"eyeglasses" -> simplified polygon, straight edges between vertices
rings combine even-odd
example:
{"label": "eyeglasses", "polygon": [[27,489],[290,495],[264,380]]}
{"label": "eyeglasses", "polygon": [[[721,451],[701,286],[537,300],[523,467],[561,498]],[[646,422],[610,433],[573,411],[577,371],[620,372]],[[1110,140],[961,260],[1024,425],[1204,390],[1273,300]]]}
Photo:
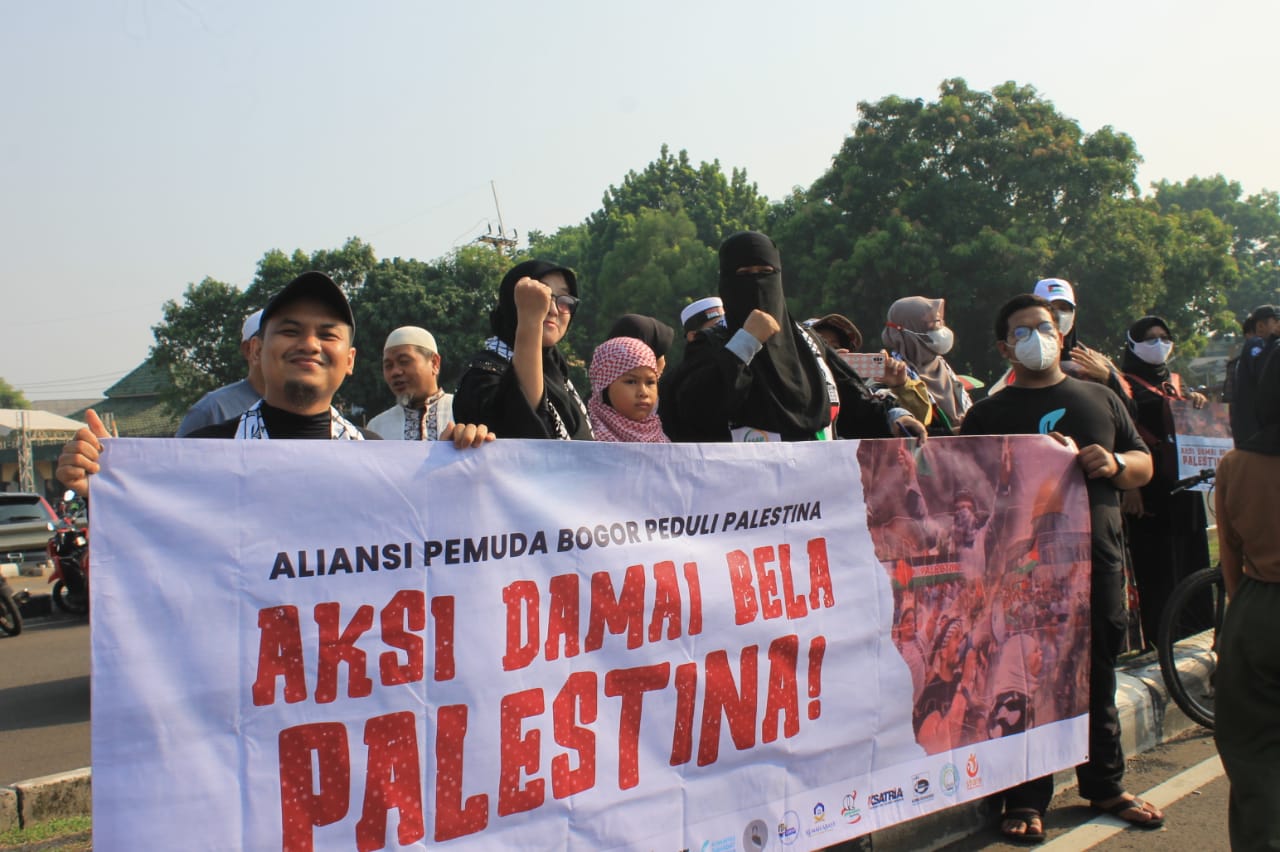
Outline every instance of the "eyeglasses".
{"label": "eyeglasses", "polygon": [[1016,343],[1029,339],[1032,333],[1038,333],[1044,336],[1052,336],[1057,334],[1057,328],[1055,324],[1049,321],[1045,321],[1033,327],[1029,326],[1021,326],[1015,327],[1010,330],[1010,334]]}
{"label": "eyeglasses", "polygon": [[570,295],[558,295],[553,298],[553,302],[557,310],[561,313],[573,316],[576,312],[580,303],[580,299]]}

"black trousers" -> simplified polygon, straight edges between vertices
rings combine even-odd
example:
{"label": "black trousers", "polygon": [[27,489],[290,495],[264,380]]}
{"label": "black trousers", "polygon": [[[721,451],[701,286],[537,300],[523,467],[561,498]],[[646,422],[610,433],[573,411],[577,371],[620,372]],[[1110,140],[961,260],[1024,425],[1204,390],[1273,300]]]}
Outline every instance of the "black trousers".
{"label": "black trousers", "polygon": [[[1091,801],[1112,799],[1122,794],[1125,760],[1120,741],[1120,725],[1115,700],[1117,681],[1115,668],[1126,625],[1124,605],[1124,580],[1122,571],[1093,572],[1091,583],[1091,626],[1089,694],[1089,753],[1087,762],[1076,767],[1079,795]],[[1050,775],[1025,782],[1003,792],[1004,809],[1032,808],[1044,814],[1052,798],[1053,781]]]}

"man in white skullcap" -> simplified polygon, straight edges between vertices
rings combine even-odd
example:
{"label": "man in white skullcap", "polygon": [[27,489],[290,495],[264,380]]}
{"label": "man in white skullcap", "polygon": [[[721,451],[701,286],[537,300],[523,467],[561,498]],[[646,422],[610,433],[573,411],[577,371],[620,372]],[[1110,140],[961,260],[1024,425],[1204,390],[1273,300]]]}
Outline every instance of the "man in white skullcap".
{"label": "man in white skullcap", "polygon": [[724,324],[724,317],[725,311],[723,301],[718,297],[708,297],[693,302],[683,309],[680,316],[682,326],[684,330],[687,342],[691,342],[702,329]]}
{"label": "man in white skullcap", "polygon": [[249,364],[248,377],[209,392],[193,405],[183,419],[176,433],[175,437],[186,437],[197,429],[222,422],[232,417],[238,416],[263,397],[264,384],[260,365],[249,358],[250,341],[260,334],[260,322],[263,311],[259,309],[247,316],[242,325],[241,354]]}
{"label": "man in white skullcap", "polygon": [[438,440],[452,421],[452,395],[444,393],[438,386],[441,360],[434,337],[430,332],[418,326],[403,326],[392,331],[384,344],[382,364],[384,378],[396,399],[396,404],[369,421],[368,428],[387,440]]}

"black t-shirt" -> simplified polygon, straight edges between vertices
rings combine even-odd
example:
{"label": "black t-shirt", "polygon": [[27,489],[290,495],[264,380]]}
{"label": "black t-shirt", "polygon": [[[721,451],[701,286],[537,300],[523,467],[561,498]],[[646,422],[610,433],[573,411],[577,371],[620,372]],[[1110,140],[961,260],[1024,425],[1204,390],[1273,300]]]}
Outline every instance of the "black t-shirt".
{"label": "black t-shirt", "polygon": [[[962,422],[961,435],[1039,434],[1057,432],[1072,438],[1079,448],[1095,444],[1116,453],[1138,450],[1149,452],[1124,406],[1116,395],[1104,385],[1067,377],[1057,384],[1042,388],[1028,388],[1016,385],[1006,387],[997,394],[975,403]],[[1094,571],[1120,571],[1123,566],[1123,538],[1119,494],[1111,479],[1087,479],[1091,512],[1093,563]]]}

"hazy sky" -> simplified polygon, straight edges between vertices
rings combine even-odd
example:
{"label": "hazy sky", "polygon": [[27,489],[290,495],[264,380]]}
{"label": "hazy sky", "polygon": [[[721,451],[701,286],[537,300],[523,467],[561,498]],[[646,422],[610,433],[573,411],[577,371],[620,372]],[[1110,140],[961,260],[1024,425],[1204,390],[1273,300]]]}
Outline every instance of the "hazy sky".
{"label": "hazy sky", "polygon": [[1090,133],[1107,124],[1131,135],[1144,159],[1140,184],[1222,173],[1251,192],[1280,188],[1274,40],[1280,29],[1280,3],[1270,2],[936,2],[727,2],[356,3],[183,0],[8,0],[0,33],[0,73],[7,82],[0,121],[0,227],[4,248],[0,375],[34,398],[95,396],[145,359],[163,303],[206,275],[245,287],[264,251],[336,248],[352,235],[371,243],[379,257],[437,258],[497,224],[489,180],[496,181],[507,228],[550,231],[580,221],[599,205],[603,190],[654,159],[663,143],[730,168],[741,166],[771,200],[820,176],[857,119],[857,103],[893,94],[934,100],[941,80],[955,76],[984,91],[1008,79],[1031,85]]}

